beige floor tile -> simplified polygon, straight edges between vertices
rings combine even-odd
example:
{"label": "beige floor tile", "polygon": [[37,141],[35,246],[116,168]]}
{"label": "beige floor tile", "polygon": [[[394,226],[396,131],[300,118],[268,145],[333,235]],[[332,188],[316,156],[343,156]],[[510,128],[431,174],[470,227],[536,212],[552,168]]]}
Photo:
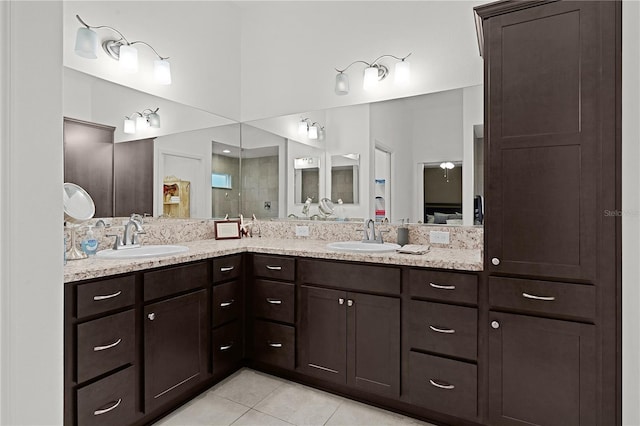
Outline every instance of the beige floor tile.
{"label": "beige floor tile", "polygon": [[274,391],[285,384],[284,380],[248,369],[243,369],[223,381],[212,388],[212,392],[216,395],[230,400],[248,407],[253,407]]}
{"label": "beige floor tile", "polygon": [[192,401],[173,413],[153,425],[158,426],[197,426],[201,425],[216,426],[228,426],[238,419],[248,411],[248,407],[217,396],[210,392],[207,392]]}
{"label": "beige floor tile", "polygon": [[234,422],[232,426],[290,426],[291,424],[279,419],[274,417],[255,410],[251,409],[236,421]]}
{"label": "beige floor tile", "polygon": [[426,423],[423,423],[418,420],[395,413],[357,402],[348,400],[342,403],[330,419],[326,422],[325,426],[354,426],[359,425],[392,426],[397,426],[401,425],[406,426],[413,425],[430,426]]}
{"label": "beige floor tile", "polygon": [[257,410],[299,426],[314,425],[322,425],[331,417],[343,400],[342,398],[303,386],[294,384],[285,384],[277,389],[270,395],[254,407]]}

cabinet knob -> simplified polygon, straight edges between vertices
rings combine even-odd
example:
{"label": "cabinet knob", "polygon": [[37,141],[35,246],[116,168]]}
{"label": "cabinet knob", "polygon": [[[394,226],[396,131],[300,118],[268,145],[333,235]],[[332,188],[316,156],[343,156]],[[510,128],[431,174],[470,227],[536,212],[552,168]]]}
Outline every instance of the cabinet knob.
{"label": "cabinet knob", "polygon": [[350,299],[348,300],[347,301],[347,306],[349,307],[353,306],[354,302],[354,301]]}
{"label": "cabinet knob", "polygon": [[148,319],[152,321],[155,319],[155,313],[152,313],[148,314]]}
{"label": "cabinet knob", "polygon": [[492,258],[491,262],[494,266],[498,266],[500,263],[500,259],[495,257],[493,258]]}
{"label": "cabinet knob", "polygon": [[499,322],[494,320],[494,321],[491,322],[491,327],[494,329],[498,329],[500,326]]}
{"label": "cabinet knob", "polygon": [[344,298],[339,298],[339,300],[338,300],[340,305],[343,305],[344,303]]}

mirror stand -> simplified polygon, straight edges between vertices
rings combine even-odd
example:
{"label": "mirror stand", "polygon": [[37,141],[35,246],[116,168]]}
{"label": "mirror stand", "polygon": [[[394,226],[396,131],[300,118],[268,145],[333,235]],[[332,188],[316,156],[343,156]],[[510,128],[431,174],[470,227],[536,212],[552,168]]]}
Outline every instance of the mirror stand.
{"label": "mirror stand", "polygon": [[67,227],[71,230],[70,231],[71,246],[67,254],[67,260],[78,260],[87,258],[87,254],[83,252],[77,247],[76,240],[76,230],[78,225],[71,225]]}

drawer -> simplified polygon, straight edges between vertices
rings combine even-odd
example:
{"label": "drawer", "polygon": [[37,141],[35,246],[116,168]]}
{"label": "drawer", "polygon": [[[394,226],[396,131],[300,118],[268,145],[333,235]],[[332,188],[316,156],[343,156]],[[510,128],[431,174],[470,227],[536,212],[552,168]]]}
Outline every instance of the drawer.
{"label": "drawer", "polygon": [[409,274],[409,291],[412,296],[447,302],[458,303],[463,303],[477,305],[478,301],[478,275],[426,270],[422,269],[410,269]]}
{"label": "drawer", "polygon": [[175,267],[144,273],[144,301],[148,301],[154,299],[193,289],[205,287],[209,282],[209,262],[200,262],[198,263]]}
{"label": "drawer", "polygon": [[266,278],[271,278],[280,280],[293,281],[295,280],[295,259],[288,257],[265,255],[255,254],[253,257],[253,272],[254,276]]}
{"label": "drawer", "polygon": [[298,262],[302,284],[308,284],[338,288],[345,290],[384,293],[398,295],[401,291],[401,270],[397,267],[385,267],[381,266],[357,264],[333,261],[323,261],[303,259]]}
{"label": "drawer", "polygon": [[243,299],[241,281],[232,281],[223,284],[215,285],[212,292],[213,308],[212,318],[214,327],[239,318],[242,313],[242,303]]}
{"label": "drawer", "polygon": [[77,390],[77,418],[79,426],[87,425],[98,426],[124,425],[133,423],[135,414],[135,386],[136,380],[134,367],[130,367],[98,381],[90,385]]}
{"label": "drawer", "polygon": [[213,331],[212,350],[213,371],[214,375],[225,373],[237,367],[243,355],[243,337],[241,321],[234,321]]}
{"label": "drawer", "polygon": [[213,259],[213,282],[216,283],[238,278],[241,274],[242,259],[242,255],[232,255]]}
{"label": "drawer", "polygon": [[408,378],[409,396],[410,401],[416,405],[455,416],[471,419],[475,419],[477,415],[477,365],[424,354],[411,351],[409,357],[409,369],[410,373]]}
{"label": "drawer", "polygon": [[295,284],[277,282],[268,280],[256,279],[253,284],[252,299],[253,303],[252,308],[253,315],[256,317],[293,324],[295,320],[295,312],[294,308],[295,298]]}
{"label": "drawer", "polygon": [[77,325],[77,364],[76,377],[78,384],[87,380],[129,363],[133,363],[135,359],[135,322],[134,309]]}
{"label": "drawer", "polygon": [[294,327],[258,320],[254,320],[253,347],[253,356],[255,360],[265,363],[288,369],[293,370],[295,366],[295,329]]}
{"label": "drawer", "polygon": [[477,358],[477,309],[473,308],[429,302],[411,300],[409,318],[409,343],[412,348],[474,360]]}
{"label": "drawer", "polygon": [[529,313],[546,314],[553,316],[593,320],[595,316],[596,295],[594,286],[586,285],[544,281],[496,277],[490,277],[489,282],[489,297],[491,308],[511,309]]}
{"label": "drawer", "polygon": [[81,318],[92,315],[104,313],[113,310],[130,306],[134,304],[135,300],[135,276],[130,275],[115,278],[107,279],[79,285],[77,286],[76,317]]}

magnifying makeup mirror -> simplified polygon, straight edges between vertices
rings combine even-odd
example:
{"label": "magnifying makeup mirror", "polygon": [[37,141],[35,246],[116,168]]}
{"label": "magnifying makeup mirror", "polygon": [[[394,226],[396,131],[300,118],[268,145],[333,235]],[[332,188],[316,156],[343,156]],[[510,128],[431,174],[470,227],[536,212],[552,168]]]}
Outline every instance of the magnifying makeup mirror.
{"label": "magnifying makeup mirror", "polygon": [[76,260],[85,258],[88,256],[78,249],[76,242],[76,229],[83,223],[93,218],[95,211],[95,205],[90,195],[84,189],[77,185],[72,183],[64,183],[63,188],[64,217],[70,230],[71,242],[71,247],[67,256],[67,260]]}

